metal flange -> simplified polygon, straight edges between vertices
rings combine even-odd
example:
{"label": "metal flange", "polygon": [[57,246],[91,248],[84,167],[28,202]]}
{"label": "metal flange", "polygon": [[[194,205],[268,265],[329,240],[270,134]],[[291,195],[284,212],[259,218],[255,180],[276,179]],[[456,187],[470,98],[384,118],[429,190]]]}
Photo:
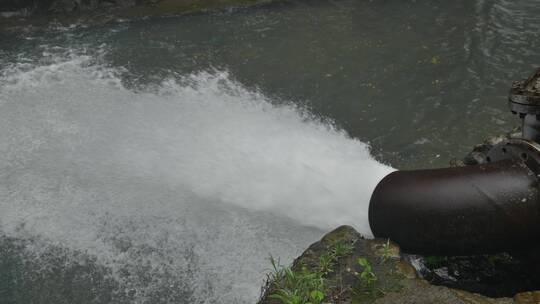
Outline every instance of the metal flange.
{"label": "metal flange", "polygon": [[509,138],[493,146],[488,152],[485,160],[487,163],[505,160],[513,160],[517,162],[522,162],[533,172],[538,175],[540,174],[540,144],[526,139],[518,138]]}

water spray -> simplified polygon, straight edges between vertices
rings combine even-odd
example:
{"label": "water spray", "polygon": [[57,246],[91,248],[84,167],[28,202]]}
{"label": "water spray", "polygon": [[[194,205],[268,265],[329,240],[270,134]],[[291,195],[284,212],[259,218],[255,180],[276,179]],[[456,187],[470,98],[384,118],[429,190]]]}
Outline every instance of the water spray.
{"label": "water spray", "polygon": [[540,68],[526,80],[514,82],[510,91],[509,102],[511,111],[522,119],[522,135],[518,138],[509,138],[493,146],[479,164],[470,166],[423,170],[397,171],[388,175],[380,181],[371,197],[369,209],[369,222],[374,236],[382,238],[389,238],[397,242],[405,252],[425,254],[462,255],[492,253],[530,248],[536,245],[540,237],[540,101]]}

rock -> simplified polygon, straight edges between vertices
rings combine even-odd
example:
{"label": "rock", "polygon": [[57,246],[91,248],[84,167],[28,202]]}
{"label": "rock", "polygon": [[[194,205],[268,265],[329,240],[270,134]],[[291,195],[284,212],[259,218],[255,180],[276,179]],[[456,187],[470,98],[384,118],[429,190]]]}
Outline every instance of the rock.
{"label": "rock", "polygon": [[369,241],[369,253],[376,256],[381,256],[385,255],[387,257],[396,258],[400,258],[400,249],[398,245],[393,242],[389,241],[391,240],[374,239],[374,240]]}
{"label": "rock", "polygon": [[539,265],[538,250],[531,250],[527,252],[502,253],[487,255],[443,257],[433,256],[424,257],[418,256],[406,256],[421,273],[423,278],[435,285],[442,285],[447,287],[466,290],[492,297],[511,297],[520,292],[537,289],[540,285]]}
{"label": "rock", "polygon": [[526,292],[517,294],[514,298],[515,303],[518,304],[536,304],[540,303],[540,291],[534,291],[532,292]]}
{"label": "rock", "polygon": [[[366,239],[350,226],[341,226],[323,237],[320,241],[313,244],[298,258],[293,263],[292,270],[299,271],[304,267],[311,271],[316,271],[319,266],[320,258],[338,244],[352,244],[352,250],[346,255],[338,259],[324,278],[329,289],[325,299],[322,303],[345,303],[407,304],[426,304],[430,303],[445,304],[485,304],[530,303],[523,299],[535,299],[536,295],[522,294],[516,296],[516,300],[509,298],[495,299],[472,293],[441,286],[435,286],[420,278],[412,265],[403,258],[398,245],[387,240],[375,239]],[[361,273],[366,269],[357,262],[360,257],[367,260],[371,266],[376,277],[376,281],[370,285],[361,279]],[[275,292],[275,282],[268,282],[259,304],[278,304],[283,302],[268,297]]]}

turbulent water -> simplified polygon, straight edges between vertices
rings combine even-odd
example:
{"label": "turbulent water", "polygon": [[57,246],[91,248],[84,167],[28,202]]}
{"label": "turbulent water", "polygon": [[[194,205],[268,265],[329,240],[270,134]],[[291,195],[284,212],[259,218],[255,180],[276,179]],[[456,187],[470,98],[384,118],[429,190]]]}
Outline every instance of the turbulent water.
{"label": "turbulent water", "polygon": [[515,119],[506,111],[505,94],[511,81],[527,74],[540,59],[538,51],[538,10],[533,0],[516,5],[506,1],[435,1],[428,4],[417,1],[299,1],[287,4],[226,12],[118,22],[99,26],[80,24],[39,29],[23,26],[14,31],[0,31],[0,274],[0,303],[254,303],[258,296],[272,255],[288,263],[325,232],[341,224],[351,224],[368,237],[367,204],[376,182],[393,170],[386,162],[400,168],[442,165],[462,155],[483,137],[511,129]]}
{"label": "turbulent water", "polygon": [[[106,267],[109,278],[119,284],[117,297],[152,302],[184,298],[181,302],[233,303],[253,301],[258,294],[270,255],[279,256],[289,261],[307,241],[316,239],[320,232],[303,226],[318,227],[326,230],[342,224],[354,225],[366,235],[370,234],[367,218],[367,206],[373,186],[391,169],[372,159],[366,144],[351,138],[328,123],[322,123],[291,105],[274,106],[263,94],[248,90],[233,80],[227,72],[211,71],[165,79],[158,85],[135,89],[126,89],[117,75],[122,72],[99,65],[94,58],[68,50],[61,52],[56,48],[55,55],[45,53],[41,64],[17,63],[4,68],[0,81],[0,141],[1,145],[0,226],[4,237],[33,241],[23,245],[25,258],[43,259],[51,254],[51,246],[81,253],[75,256],[67,251],[64,263],[71,267],[81,264],[81,256],[95,259],[96,267]],[[39,267],[58,267],[54,261],[47,261]]]}

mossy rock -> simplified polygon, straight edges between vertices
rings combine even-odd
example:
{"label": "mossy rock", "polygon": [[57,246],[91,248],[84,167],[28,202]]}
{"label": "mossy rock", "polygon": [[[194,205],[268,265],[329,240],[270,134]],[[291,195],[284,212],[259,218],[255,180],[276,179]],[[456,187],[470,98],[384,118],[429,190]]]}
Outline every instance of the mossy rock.
{"label": "mossy rock", "polygon": [[[518,302],[508,298],[494,299],[471,293],[440,286],[435,286],[420,278],[413,267],[403,259],[398,245],[387,240],[375,239],[366,239],[350,226],[341,226],[323,237],[320,241],[313,244],[298,258],[293,263],[292,269],[298,271],[303,267],[314,270],[319,264],[320,257],[339,243],[352,245],[353,249],[348,255],[339,259],[325,277],[326,283],[331,291],[327,293],[324,303],[344,303],[405,304],[493,304],[516,303],[534,303],[532,302]],[[377,279],[372,284],[366,284],[359,277],[364,269],[358,262],[358,258],[364,258],[369,262]],[[274,291],[272,282],[268,282],[267,287],[259,303],[264,304],[281,304],[280,300],[269,298]],[[528,299],[535,297],[528,295],[515,298]]]}

